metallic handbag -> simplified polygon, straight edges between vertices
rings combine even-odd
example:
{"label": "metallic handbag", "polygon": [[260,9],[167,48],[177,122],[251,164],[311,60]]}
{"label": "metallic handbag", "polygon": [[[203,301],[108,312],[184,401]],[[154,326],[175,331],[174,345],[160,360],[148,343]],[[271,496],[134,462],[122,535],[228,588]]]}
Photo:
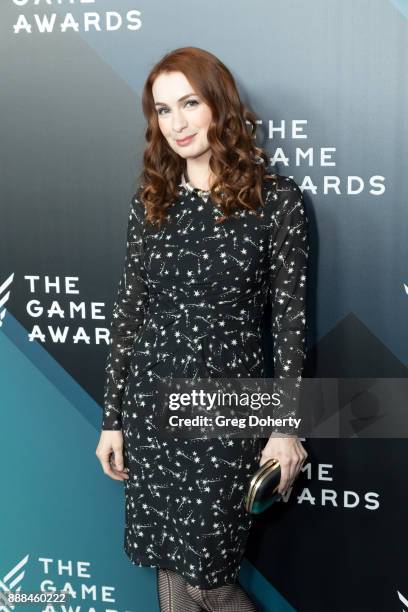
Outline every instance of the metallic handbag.
{"label": "metallic handbag", "polygon": [[277,492],[281,476],[281,471],[279,461],[274,458],[267,460],[253,475],[250,481],[248,491],[245,500],[245,508],[249,513],[258,514],[262,512],[269,507],[276,501],[282,498],[281,494]]}

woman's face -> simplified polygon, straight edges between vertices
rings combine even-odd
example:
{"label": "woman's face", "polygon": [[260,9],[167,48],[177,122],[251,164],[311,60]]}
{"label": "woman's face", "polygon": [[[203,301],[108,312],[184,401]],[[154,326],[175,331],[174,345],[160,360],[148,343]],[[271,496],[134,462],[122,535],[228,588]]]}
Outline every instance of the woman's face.
{"label": "woman's face", "polygon": [[[211,109],[196,93],[183,73],[178,72],[163,73],[157,77],[153,84],[152,91],[158,118],[158,122],[161,132],[171,148],[183,158],[196,158],[209,151],[209,144],[207,138],[207,133],[212,117]],[[184,142],[178,142],[190,136],[194,137]]]}

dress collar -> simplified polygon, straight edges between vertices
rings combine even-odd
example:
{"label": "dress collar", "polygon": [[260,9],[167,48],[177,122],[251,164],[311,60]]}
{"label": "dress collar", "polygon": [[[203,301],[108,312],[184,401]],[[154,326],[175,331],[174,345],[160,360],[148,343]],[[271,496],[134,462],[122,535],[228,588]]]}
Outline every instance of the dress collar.
{"label": "dress collar", "polygon": [[[204,191],[194,187],[191,183],[186,181],[184,173],[182,171],[181,180],[178,186],[183,188],[189,192],[200,197],[206,201],[207,201],[210,195],[211,191]],[[253,158],[255,164],[260,164],[265,162],[262,157],[258,155],[254,155]]]}
{"label": "dress collar", "polygon": [[194,187],[191,183],[186,181],[185,176],[183,171],[181,178],[181,181],[179,185],[180,186],[187,190],[195,195],[197,195],[206,201],[207,201],[210,195],[210,191],[199,190],[198,188]]}

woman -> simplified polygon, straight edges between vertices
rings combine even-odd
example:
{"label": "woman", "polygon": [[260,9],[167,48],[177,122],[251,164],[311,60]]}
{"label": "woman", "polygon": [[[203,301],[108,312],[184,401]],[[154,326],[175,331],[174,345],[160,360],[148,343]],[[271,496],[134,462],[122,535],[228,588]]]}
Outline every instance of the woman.
{"label": "woman", "polygon": [[125,551],[134,564],[156,567],[160,609],[165,611],[234,610],[252,611],[257,608],[236,580],[253,517],[244,510],[244,498],[251,475],[271,456],[280,459],[282,473],[279,492],[284,493],[297,476],[307,454],[297,437],[272,434],[267,443],[259,438],[228,439],[224,437],[183,439],[161,437],[154,418],[160,407],[154,400],[160,378],[264,377],[261,341],[261,321],[266,301],[272,300],[275,377],[301,377],[305,351],[305,299],[308,244],[307,225],[301,190],[291,178],[266,174],[267,154],[254,144],[255,116],[241,103],[234,79],[226,66],[210,53],[190,46],[169,53],[152,69],[145,84],[142,103],[148,123],[143,167],[139,188],[130,205],[126,257],[112,316],[110,352],[106,364],[106,384],[101,438],[96,452],[104,471],[111,478],[124,481],[126,502]]}

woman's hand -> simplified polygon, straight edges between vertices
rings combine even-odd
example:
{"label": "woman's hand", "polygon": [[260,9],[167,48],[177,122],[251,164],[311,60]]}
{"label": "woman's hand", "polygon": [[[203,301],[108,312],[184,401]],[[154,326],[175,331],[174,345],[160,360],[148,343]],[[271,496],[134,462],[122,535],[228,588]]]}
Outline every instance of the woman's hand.
{"label": "woman's hand", "polygon": [[268,459],[275,458],[279,460],[281,471],[281,477],[278,492],[283,495],[285,494],[298,475],[302,466],[308,455],[302,444],[296,436],[289,436],[287,437],[270,437],[266,445],[262,451],[259,465],[262,466]]}
{"label": "woman's hand", "polygon": [[101,463],[104,473],[108,476],[115,480],[124,480],[128,479],[127,468],[124,468],[123,449],[123,435],[121,430],[103,430],[95,453]]}

